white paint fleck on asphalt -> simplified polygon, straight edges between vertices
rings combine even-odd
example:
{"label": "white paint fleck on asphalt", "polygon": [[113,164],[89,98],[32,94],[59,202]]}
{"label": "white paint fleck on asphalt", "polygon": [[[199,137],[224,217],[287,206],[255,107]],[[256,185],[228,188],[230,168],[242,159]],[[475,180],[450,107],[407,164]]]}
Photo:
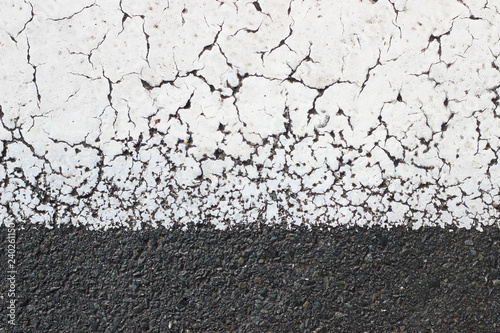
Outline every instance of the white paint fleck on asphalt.
{"label": "white paint fleck on asphalt", "polygon": [[208,221],[219,226],[262,221],[301,224],[361,225],[454,226],[480,228],[500,221],[500,167],[498,160],[500,145],[500,29],[500,3],[463,1],[289,1],[138,2],[98,1],[47,1],[3,2],[0,6],[0,58],[1,220],[47,225],[83,224],[91,228],[162,226]]}

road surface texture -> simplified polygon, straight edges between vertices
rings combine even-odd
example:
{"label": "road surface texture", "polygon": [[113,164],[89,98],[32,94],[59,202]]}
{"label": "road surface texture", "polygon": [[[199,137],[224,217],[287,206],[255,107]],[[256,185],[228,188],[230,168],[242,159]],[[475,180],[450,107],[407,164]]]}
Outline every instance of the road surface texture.
{"label": "road surface texture", "polygon": [[0,5],[0,209],[2,288],[1,332],[439,332],[500,332],[499,266],[500,194],[500,0],[277,0],[143,1],[121,0],[3,0]]}
{"label": "road surface texture", "polygon": [[[1,317],[0,325],[7,332],[315,332],[500,332],[500,229],[488,228],[481,232],[475,230],[430,228],[412,231],[400,226],[390,230],[379,228],[288,228],[255,224],[217,231],[212,225],[184,230],[178,228],[134,231],[124,230],[102,232],[73,227],[56,229],[51,232],[31,226],[18,233],[17,268],[18,310],[15,327],[8,326],[5,316]],[[6,295],[7,283],[1,283],[0,295]],[[3,250],[6,235],[3,231],[0,244]],[[0,268],[5,271],[5,261],[0,261]]]}

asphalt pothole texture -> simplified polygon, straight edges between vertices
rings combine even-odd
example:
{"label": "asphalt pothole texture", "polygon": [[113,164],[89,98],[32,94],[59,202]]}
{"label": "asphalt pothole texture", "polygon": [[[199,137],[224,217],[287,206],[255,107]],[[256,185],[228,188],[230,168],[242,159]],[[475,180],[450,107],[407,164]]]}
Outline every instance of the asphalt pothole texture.
{"label": "asphalt pothole texture", "polygon": [[[500,332],[500,229],[487,227],[483,232],[453,228],[427,228],[412,231],[400,226],[392,229],[372,228],[287,227],[254,224],[219,231],[212,225],[168,229],[90,231],[82,228],[38,229],[32,224],[17,232],[17,289],[18,303],[15,326],[8,325],[6,316],[1,317],[1,327],[8,332],[187,332]],[[1,229],[2,257],[6,257],[6,229]],[[7,283],[1,283],[1,295],[6,295]],[[6,259],[0,265],[2,272],[7,272]]]}

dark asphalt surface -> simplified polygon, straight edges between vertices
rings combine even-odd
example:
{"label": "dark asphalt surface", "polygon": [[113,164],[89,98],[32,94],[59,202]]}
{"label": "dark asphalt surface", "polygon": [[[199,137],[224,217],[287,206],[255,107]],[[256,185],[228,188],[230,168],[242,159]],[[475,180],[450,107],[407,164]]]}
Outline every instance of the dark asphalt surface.
{"label": "dark asphalt surface", "polygon": [[492,227],[481,232],[471,230],[430,228],[413,231],[400,227],[392,229],[296,228],[256,225],[221,231],[209,226],[191,227],[187,230],[93,231],[73,227],[50,230],[29,225],[25,230],[18,230],[16,245],[16,326],[8,324],[7,228],[0,229],[0,267],[3,273],[1,332],[500,332],[500,230]]}

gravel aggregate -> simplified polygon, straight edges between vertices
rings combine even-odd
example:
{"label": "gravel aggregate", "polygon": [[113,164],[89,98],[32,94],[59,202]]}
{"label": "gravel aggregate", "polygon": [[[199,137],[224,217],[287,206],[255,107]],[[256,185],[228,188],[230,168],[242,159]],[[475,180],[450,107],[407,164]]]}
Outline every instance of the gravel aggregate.
{"label": "gravel aggregate", "polygon": [[[186,229],[166,229],[90,231],[82,228],[70,227],[49,230],[31,225],[17,231],[16,270],[17,313],[15,327],[7,323],[6,308],[8,283],[1,283],[3,310],[0,325],[5,332],[320,332],[500,332],[500,229],[487,227],[482,233],[477,230],[428,228],[413,231],[400,226],[392,229],[372,228],[291,227],[255,224],[234,227],[223,231],[208,225],[191,225]],[[7,272],[7,232],[4,227],[0,231],[1,271]]]}

